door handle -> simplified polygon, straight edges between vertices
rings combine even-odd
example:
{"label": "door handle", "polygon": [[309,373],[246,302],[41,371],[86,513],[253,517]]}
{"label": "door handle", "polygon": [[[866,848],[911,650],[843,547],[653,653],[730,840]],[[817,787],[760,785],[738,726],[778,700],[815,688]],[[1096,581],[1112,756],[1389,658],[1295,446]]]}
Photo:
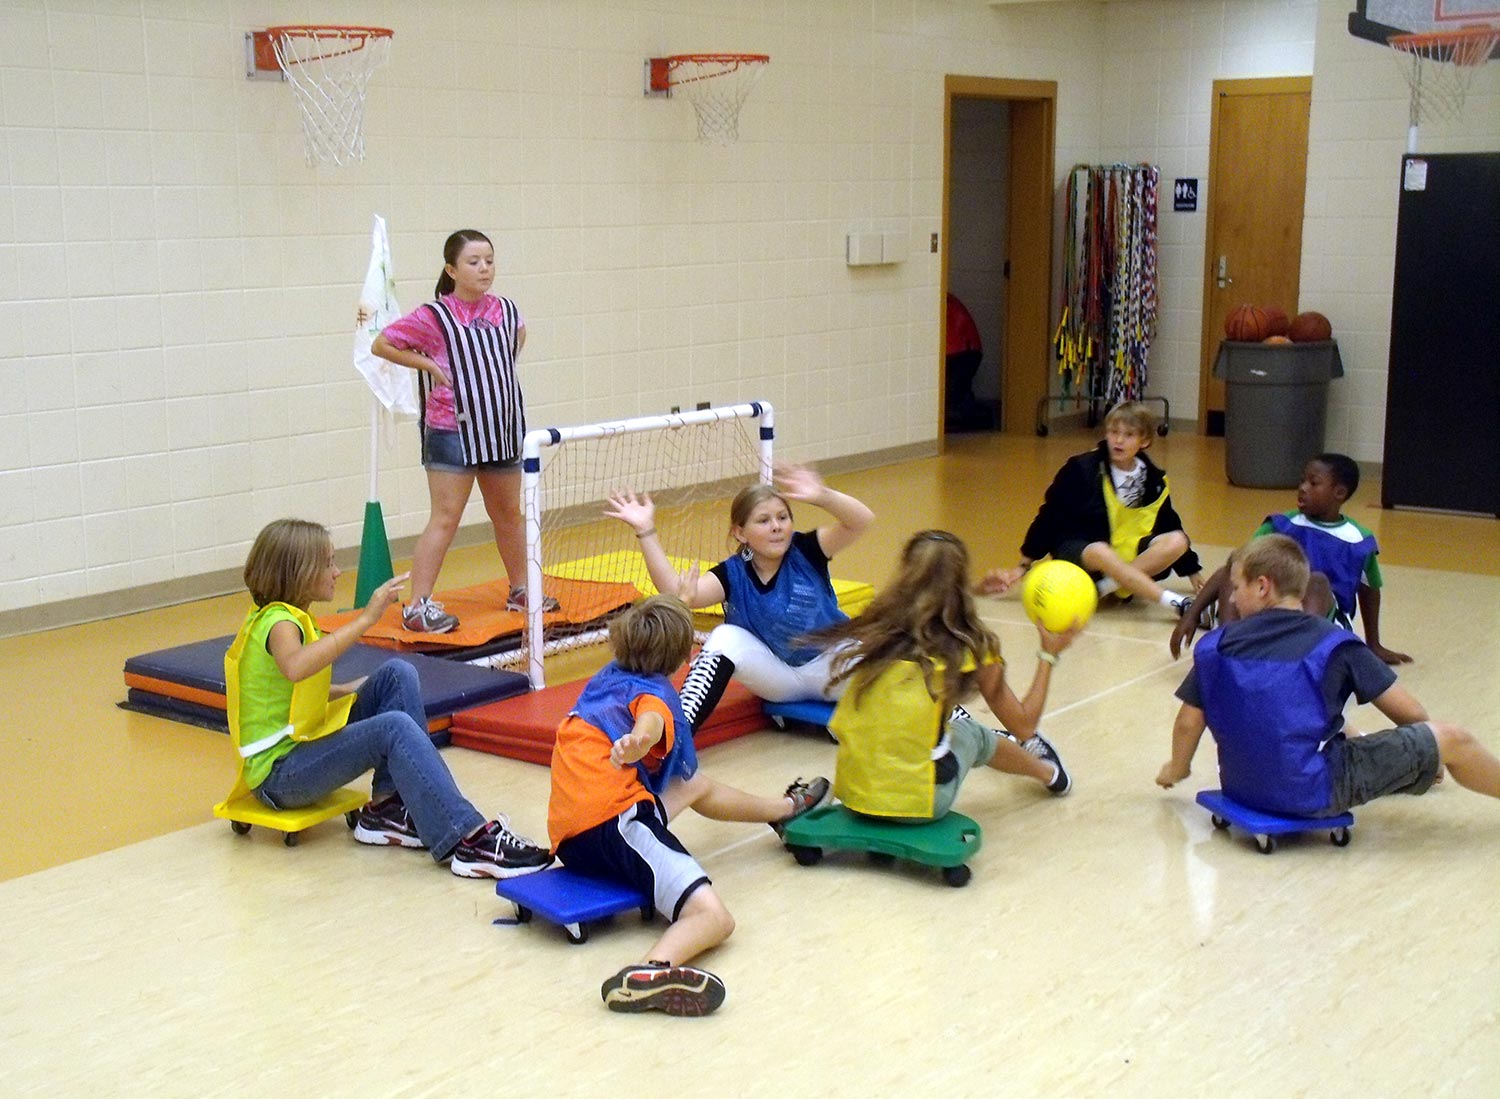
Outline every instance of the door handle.
{"label": "door handle", "polygon": [[1227,271],[1227,256],[1221,255],[1218,259],[1218,266],[1216,280],[1219,289],[1224,289],[1233,283],[1233,279],[1228,276]]}

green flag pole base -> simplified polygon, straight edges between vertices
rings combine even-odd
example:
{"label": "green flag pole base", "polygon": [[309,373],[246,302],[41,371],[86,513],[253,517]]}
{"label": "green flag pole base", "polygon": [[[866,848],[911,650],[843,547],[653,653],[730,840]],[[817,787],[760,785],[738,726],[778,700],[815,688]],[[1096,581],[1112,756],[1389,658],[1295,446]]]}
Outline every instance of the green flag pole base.
{"label": "green flag pole base", "polygon": [[354,605],[361,608],[367,605],[375,590],[394,576],[393,566],[380,503],[377,499],[366,502]]}

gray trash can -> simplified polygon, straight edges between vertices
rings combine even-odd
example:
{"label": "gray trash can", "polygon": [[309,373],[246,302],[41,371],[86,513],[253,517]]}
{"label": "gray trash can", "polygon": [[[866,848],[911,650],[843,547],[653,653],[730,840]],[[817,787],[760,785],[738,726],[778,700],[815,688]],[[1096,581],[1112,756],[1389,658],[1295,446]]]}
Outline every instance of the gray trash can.
{"label": "gray trash can", "polygon": [[1229,482],[1237,486],[1267,488],[1296,488],[1307,460],[1325,449],[1328,381],[1344,374],[1336,340],[1289,344],[1225,341],[1220,346],[1213,373],[1226,381],[1225,437],[1226,471]]}

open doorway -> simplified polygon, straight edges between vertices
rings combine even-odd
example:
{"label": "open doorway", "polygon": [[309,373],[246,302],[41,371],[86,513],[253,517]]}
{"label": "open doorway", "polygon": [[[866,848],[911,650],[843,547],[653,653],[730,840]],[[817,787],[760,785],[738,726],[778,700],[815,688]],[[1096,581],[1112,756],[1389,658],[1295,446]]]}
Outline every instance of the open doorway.
{"label": "open doorway", "polygon": [[950,433],[999,430],[1001,364],[1007,302],[1010,100],[957,96],[952,104],[948,194],[951,236],[948,245],[945,359],[945,430]]}
{"label": "open doorway", "polygon": [[[1034,430],[1037,404],[1049,391],[1053,227],[1055,82],[948,76],[946,80],[942,276],[939,408],[940,437],[950,431],[999,430],[1014,433]],[[949,293],[958,298],[974,321],[983,355],[976,361],[972,355],[949,358]],[[955,350],[961,352],[964,340],[954,340]],[[950,386],[950,361],[956,374]]]}

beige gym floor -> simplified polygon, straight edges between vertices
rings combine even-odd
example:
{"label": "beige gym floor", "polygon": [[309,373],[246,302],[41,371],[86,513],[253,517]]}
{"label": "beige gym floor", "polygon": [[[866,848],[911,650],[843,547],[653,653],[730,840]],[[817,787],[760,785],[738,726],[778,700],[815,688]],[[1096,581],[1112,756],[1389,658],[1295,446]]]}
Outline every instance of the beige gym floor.
{"label": "beige gym floor", "polygon": [[[735,937],[702,960],[729,984],[729,1002],[710,1020],[612,1016],[598,1003],[598,982],[648,948],[655,933],[622,916],[576,948],[546,924],[492,927],[508,911],[485,881],[458,880],[419,853],[359,847],[335,821],[308,832],[294,851],[261,829],[242,839],[208,814],[233,777],[233,757],[222,735],[116,709],[127,655],[234,631],[247,603],[238,595],[0,642],[0,694],[10,700],[0,737],[0,973],[0,1093],[62,1095],[386,1095],[679,1093],[686,1095],[1500,1095],[1500,963],[1500,806],[1447,783],[1423,799],[1392,798],[1357,811],[1353,844],[1340,851],[1313,833],[1262,857],[1241,833],[1215,833],[1192,793],[1216,782],[1207,743],[1187,784],[1164,793],[1151,780],[1167,754],[1177,680],[1164,611],[1135,605],[1101,612],[1057,669],[1044,727],[1074,773],[1073,794],[1054,800],[1033,784],[988,772],[971,776],[958,805],[986,829],[970,886],[952,890],[930,872],[834,855],[815,868],[798,868],[767,829],[687,818],[675,825],[739,920]],[[1500,521],[1381,510],[1373,476],[1347,511],[1378,534],[1387,581],[1381,628],[1386,643],[1417,657],[1400,676],[1436,717],[1463,723],[1500,749]],[[1053,470],[1092,437],[954,436],[944,456],[830,478],[877,510],[876,530],[835,561],[836,575],[882,583],[906,535],[930,525],[963,535],[981,566],[1009,564]],[[1232,489],[1224,483],[1222,441],[1174,433],[1152,449],[1171,474],[1176,504],[1211,567],[1293,492]],[[766,792],[832,767],[833,746],[812,735],[768,731],[706,751],[702,763],[722,780]],[[529,764],[449,748],[444,754],[471,800],[535,836],[544,832],[547,771]],[[1022,688],[1030,679],[1034,635],[1013,599],[985,603]],[[454,588],[494,575],[490,548],[455,551],[441,581]],[[1351,716],[1364,729],[1380,726],[1372,709]]]}

